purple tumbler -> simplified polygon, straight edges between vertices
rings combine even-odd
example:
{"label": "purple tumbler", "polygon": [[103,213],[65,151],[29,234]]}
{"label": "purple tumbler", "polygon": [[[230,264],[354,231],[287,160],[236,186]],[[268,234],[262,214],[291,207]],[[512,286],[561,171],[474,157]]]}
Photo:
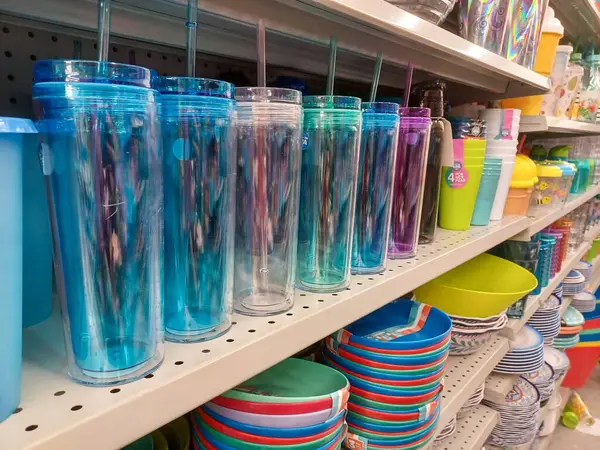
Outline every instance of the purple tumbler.
{"label": "purple tumbler", "polygon": [[423,189],[431,126],[430,109],[419,107],[400,108],[400,124],[392,209],[391,225],[388,258],[393,259],[410,258],[416,256],[418,238],[423,197]]}

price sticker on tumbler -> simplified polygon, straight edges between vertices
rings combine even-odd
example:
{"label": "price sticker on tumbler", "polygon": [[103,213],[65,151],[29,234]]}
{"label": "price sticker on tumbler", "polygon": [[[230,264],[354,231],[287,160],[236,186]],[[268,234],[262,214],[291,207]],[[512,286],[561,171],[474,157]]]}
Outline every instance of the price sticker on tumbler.
{"label": "price sticker on tumbler", "polygon": [[468,172],[464,166],[464,145],[465,141],[461,139],[453,139],[453,166],[445,168],[444,178],[449,187],[456,189],[464,187],[468,181]]}

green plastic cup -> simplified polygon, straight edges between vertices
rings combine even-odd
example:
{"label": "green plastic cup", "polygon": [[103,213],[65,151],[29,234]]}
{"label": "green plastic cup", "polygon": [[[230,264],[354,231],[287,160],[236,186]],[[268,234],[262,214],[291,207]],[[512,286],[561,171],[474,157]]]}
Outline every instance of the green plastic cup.
{"label": "green plastic cup", "polygon": [[439,217],[439,226],[445,229],[463,231],[469,229],[477,197],[479,187],[483,171],[483,162],[479,165],[472,165],[465,164],[464,169],[467,173],[466,182],[457,181],[457,173],[453,171],[451,167],[446,166],[442,167],[442,177],[440,194]]}

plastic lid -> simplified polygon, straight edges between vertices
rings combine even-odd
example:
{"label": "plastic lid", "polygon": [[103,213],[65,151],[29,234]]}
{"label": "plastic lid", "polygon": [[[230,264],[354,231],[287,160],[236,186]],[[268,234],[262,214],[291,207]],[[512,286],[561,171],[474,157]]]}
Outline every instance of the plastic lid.
{"label": "plastic lid", "polygon": [[559,167],[553,164],[546,162],[539,162],[536,164],[537,170],[537,176],[540,177],[558,177],[556,178],[562,177],[563,173]]}
{"label": "plastic lid", "polygon": [[574,50],[573,46],[569,45],[559,45],[557,48],[557,54],[558,52],[563,53],[567,53],[570,55]]}
{"label": "plastic lid", "polygon": [[560,34],[562,37],[564,34],[564,28],[559,20],[555,16],[553,8],[547,7],[544,17],[542,28],[542,33],[553,33]]}
{"label": "plastic lid", "polygon": [[39,133],[31,120],[22,118],[4,117],[0,117],[0,133],[24,134]]}
{"label": "plastic lid", "polygon": [[400,117],[425,117],[429,118],[432,111],[428,108],[422,107],[402,107],[399,111]]}
{"label": "plastic lid", "polygon": [[575,413],[571,411],[566,411],[565,413],[564,411],[562,418],[562,422],[564,426],[571,429],[575,429],[579,423],[579,419]]}
{"label": "plastic lid", "polygon": [[533,187],[538,180],[537,175],[537,168],[531,159],[526,156],[521,154],[517,154],[514,168],[510,183],[510,188],[526,188]]}
{"label": "plastic lid", "polygon": [[574,164],[564,161],[547,161],[550,163],[555,165],[562,171],[562,175],[565,176],[573,176],[576,174],[577,170],[576,166]]}
{"label": "plastic lid", "polygon": [[398,115],[400,106],[396,103],[388,102],[363,102],[361,106],[362,113],[372,113],[391,114]]}
{"label": "plastic lid", "polygon": [[43,60],[37,62],[34,67],[34,83],[53,82],[59,82],[72,83],[79,82],[112,84],[127,85],[151,88],[153,79],[157,73],[150,69],[132,65],[110,62],[91,61],[79,60]]}
{"label": "plastic lid", "polygon": [[571,61],[574,62],[578,63],[581,62],[582,58],[582,53],[572,53],[571,57]]}
{"label": "plastic lid", "polygon": [[306,96],[303,100],[303,108],[328,109],[336,109],[361,110],[361,99],[356,97],[348,96],[331,96],[324,95],[320,96]]}
{"label": "plastic lid", "polygon": [[547,155],[547,152],[544,146],[539,145],[535,145],[531,150],[531,158],[535,160],[542,160],[546,159]]}
{"label": "plastic lid", "polygon": [[218,80],[202,78],[182,77],[157,77],[154,84],[156,89],[162,94],[171,94],[218,97],[230,99],[234,99],[234,86],[230,83]]}
{"label": "plastic lid", "polygon": [[302,101],[302,93],[296,90],[283,88],[261,87],[236,87],[234,92],[236,101],[241,102],[284,103],[300,105]]}
{"label": "plastic lid", "polygon": [[550,149],[549,154],[549,159],[555,159],[564,160],[568,159],[569,155],[569,150],[573,147],[564,145],[562,146],[556,146]]}

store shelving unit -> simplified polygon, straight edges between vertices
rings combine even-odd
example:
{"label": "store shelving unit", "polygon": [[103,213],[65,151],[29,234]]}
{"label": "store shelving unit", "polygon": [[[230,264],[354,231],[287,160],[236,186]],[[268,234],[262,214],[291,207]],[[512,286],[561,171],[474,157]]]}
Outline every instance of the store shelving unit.
{"label": "store shelving unit", "polygon": [[433,446],[433,450],[480,450],[496,424],[498,423],[499,417],[498,413],[490,408],[478,404],[468,416],[461,418],[457,420],[456,431],[453,436],[438,443]]}
{"label": "store shelving unit", "polygon": [[596,124],[564,119],[560,119],[555,117],[543,116],[521,116],[519,132],[528,134],[565,135],[577,136],[590,135],[600,135],[600,124]]}
{"label": "store shelving unit", "polygon": [[598,37],[600,34],[600,14],[594,4],[594,0],[551,0],[550,4],[555,10],[556,17],[560,20],[565,29],[565,35],[574,41],[581,37],[586,37],[591,39],[598,43]]}
{"label": "store shelving unit", "polygon": [[545,300],[550,296],[552,292],[577,264],[590,247],[590,243],[586,241],[582,243],[578,250],[568,255],[567,259],[563,262],[561,270],[549,283],[545,288],[543,288],[540,294],[535,296],[529,296],[523,317],[519,319],[510,319],[506,326],[500,333],[513,341],[521,329]]}
{"label": "store shelving unit", "polygon": [[[263,19],[267,30],[267,56],[269,64],[324,75],[327,71],[328,51],[327,44],[331,35],[338,37],[339,48],[336,75],[343,78],[370,83],[374,56],[380,51],[384,53],[386,65],[403,69],[394,71],[383,69],[380,85],[397,86],[408,62],[414,63],[416,71],[414,81],[433,75],[490,92],[507,96],[528,95],[545,92],[548,88],[547,78],[467,41],[458,36],[408,13],[383,0],[252,0],[202,0],[199,4],[198,52],[253,61],[255,57],[254,27],[259,18]],[[111,35],[183,49],[186,41],[185,30],[186,0],[113,0]],[[3,0],[0,4],[0,19],[9,23],[25,19],[40,21],[46,26],[70,27],[73,32],[93,32],[97,29],[96,0],[29,0]]]}
{"label": "store shelving unit", "polygon": [[592,240],[594,239],[600,235],[600,223],[599,223],[587,231],[585,235],[585,239],[588,240]]}
{"label": "store shelving unit", "polygon": [[519,376],[515,375],[496,373],[492,373],[487,378],[485,387],[484,398],[498,404],[502,403],[507,395],[513,387]]}
{"label": "store shelving unit", "polygon": [[596,195],[600,194],[600,185],[593,185],[583,193],[578,195],[570,200],[565,204],[546,212],[538,217],[530,219],[529,224],[523,231],[513,238],[514,240],[525,241],[529,241],[534,234],[540,231],[559,219],[585,203]]}

